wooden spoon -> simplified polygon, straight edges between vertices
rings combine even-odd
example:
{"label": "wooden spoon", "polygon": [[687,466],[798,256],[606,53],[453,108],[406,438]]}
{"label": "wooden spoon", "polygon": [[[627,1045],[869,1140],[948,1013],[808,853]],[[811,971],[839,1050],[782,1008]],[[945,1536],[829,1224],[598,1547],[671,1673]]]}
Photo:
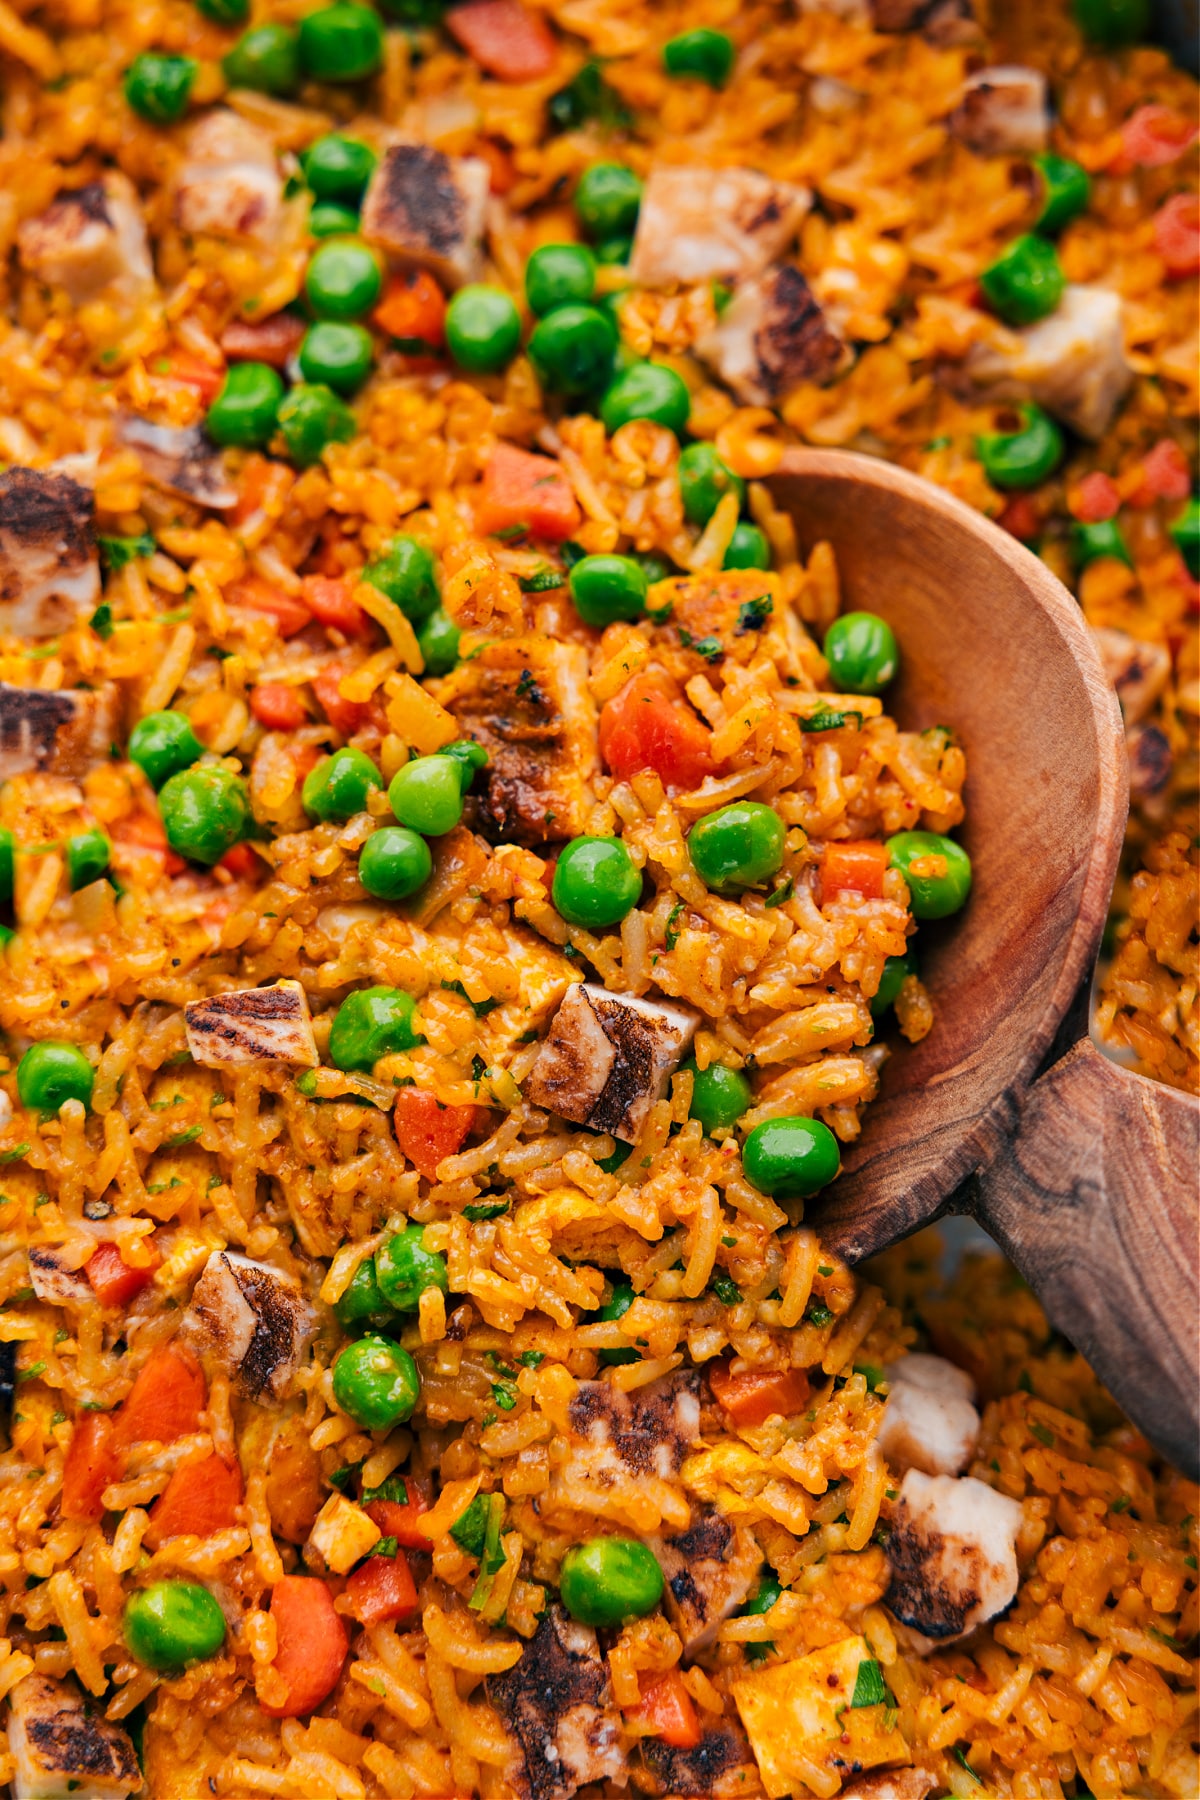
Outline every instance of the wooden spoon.
{"label": "wooden spoon", "polygon": [[804,548],[826,538],[835,549],[845,602],[888,619],[901,645],[902,670],[886,704],[907,728],[951,724],[968,752],[967,820],[960,834],[975,867],[973,894],[963,914],[919,931],[920,966],[937,1008],[935,1030],[917,1046],[901,1048],[886,1067],[882,1093],[814,1218],[825,1242],[854,1263],[947,1212],[971,1213],[988,1229],[1036,1291],[1050,1319],[1082,1352],[1139,1428],[1176,1466],[1195,1471],[1200,1433],[1196,1347],[1200,1288],[1197,1189],[1200,1106],[1193,1097],[1138,1076],[1104,1057],[1087,1036],[1090,984],[1123,841],[1129,787],[1121,715],[1076,603],[1040,561],[1005,532],[938,488],[895,466],[853,453],[789,450],[770,488],[794,520]]}

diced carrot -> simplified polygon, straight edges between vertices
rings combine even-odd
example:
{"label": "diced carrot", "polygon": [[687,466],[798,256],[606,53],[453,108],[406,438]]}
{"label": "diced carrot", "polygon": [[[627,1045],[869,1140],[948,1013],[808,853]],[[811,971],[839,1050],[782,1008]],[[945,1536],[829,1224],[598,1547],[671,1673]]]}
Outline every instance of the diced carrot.
{"label": "diced carrot", "polygon": [[137,1441],[157,1441],[168,1443],[199,1430],[199,1418],[208,1398],[205,1381],[198,1363],[184,1346],[171,1344],[155,1352],[137,1376],[130,1393],[116,1414],[113,1442],[122,1450]]}
{"label": "diced carrot", "polygon": [[531,13],[516,0],[468,0],[448,11],[444,23],[451,35],[487,72],[506,82],[519,83],[536,81],[553,69],[557,54],[556,40],[540,15]]}
{"label": "diced carrot", "polygon": [[429,1508],[428,1496],[421,1485],[411,1477],[404,1477],[404,1483],[408,1498],[406,1502],[387,1500],[374,1500],[363,1508],[385,1536],[393,1536],[401,1546],[423,1549],[429,1548],[429,1539],[420,1531],[417,1521]]}
{"label": "diced carrot", "polygon": [[400,1089],[395,1102],[395,1125],[397,1141],[406,1158],[428,1179],[434,1180],[439,1163],[446,1157],[457,1153],[474,1123],[476,1109],[473,1105],[459,1106],[442,1106],[433,1095],[414,1086]]}
{"label": "diced carrot", "polygon": [[261,870],[263,866],[251,846],[245,842],[233,845],[220,859],[217,866],[225,870],[236,879],[243,880],[255,877]]}
{"label": "diced carrot", "polygon": [[273,1587],[269,1611],[276,1628],[277,1650],[273,1666],[289,1687],[286,1703],[262,1706],[270,1716],[281,1718],[299,1717],[312,1712],[329,1695],[340,1677],[349,1646],[347,1630],[326,1583],[315,1577],[286,1575]]}
{"label": "diced carrot", "polygon": [[371,1555],[350,1576],[345,1590],[351,1601],[353,1616],[365,1627],[406,1619],[416,1612],[417,1594],[411,1570],[402,1550],[393,1557]]}
{"label": "diced carrot", "polygon": [[602,709],[599,720],[599,749],[604,762],[618,780],[627,780],[640,771],[650,770],[658,774],[670,792],[685,792],[699,785],[714,770],[709,729],[702,723],[664,672],[652,669],[634,676]]}
{"label": "diced carrot", "polygon": [[1096,470],[1084,477],[1068,496],[1068,507],[1074,518],[1083,523],[1092,524],[1109,520],[1115,516],[1120,507],[1121,497],[1115,482],[1104,472]]}
{"label": "diced carrot", "polygon": [[368,703],[347,700],[339,693],[339,684],[349,672],[349,667],[343,659],[332,659],[313,680],[312,685],[316,698],[330,723],[344,737],[350,737],[361,728],[370,713]]}
{"label": "diced carrot", "polygon": [[214,1453],[199,1461],[185,1464],[175,1470],[165,1490],[151,1508],[150,1522],[143,1541],[154,1550],[168,1538],[186,1535],[205,1537],[237,1525],[236,1509],[242,1504],[244,1491],[240,1468]]}
{"label": "diced carrot", "polygon": [[516,183],[517,175],[510,153],[492,138],[481,137],[475,142],[474,153],[487,163],[489,168],[489,187],[491,194],[502,195],[508,193]]}
{"label": "diced carrot", "polygon": [[[176,350],[166,359],[166,365],[162,372],[166,379],[193,389],[206,406],[213,400],[223,384],[226,372],[224,366],[218,367],[186,351]],[[159,372],[157,362],[151,364],[151,373]]]}
{"label": "diced carrot", "polygon": [[1172,438],[1163,438],[1156,443],[1141,462],[1141,484],[1130,497],[1130,504],[1136,507],[1147,507],[1160,499],[1172,502],[1185,499],[1190,491],[1191,479],[1187,457],[1179,444]]}
{"label": "diced carrot", "polygon": [[891,859],[886,845],[875,840],[827,843],[821,869],[821,892],[823,904],[839,892],[852,891],[868,898],[882,898],[884,875]]}
{"label": "diced carrot", "polygon": [[693,1748],[701,1742],[702,1734],[694,1703],[684,1684],[682,1673],[677,1666],[650,1678],[647,1682],[637,1705],[624,1709],[628,1724],[649,1727],[650,1733],[672,1747],[684,1749]]}
{"label": "diced carrot", "polygon": [[115,1243],[107,1241],[99,1245],[85,1267],[85,1272],[98,1300],[105,1306],[125,1306],[149,1284],[162,1259],[156,1247],[151,1244],[152,1260],[146,1267],[131,1267],[123,1260]]}
{"label": "diced carrot", "polygon": [[502,441],[494,448],[485,469],[481,496],[476,505],[476,528],[482,536],[512,530],[520,525],[533,536],[553,541],[568,539],[581,523],[581,514],[570,485],[557,460],[529,453]]}
{"label": "diced carrot", "polygon": [[289,638],[305,628],[311,621],[311,613],[299,596],[287,593],[259,575],[251,574],[237,579],[225,592],[225,598],[231,605],[264,613],[274,618],[281,637]]}
{"label": "diced carrot", "polygon": [[1197,136],[1197,129],[1191,121],[1169,107],[1158,103],[1141,106],[1122,126],[1122,152],[1116,167],[1122,172],[1132,167],[1154,168],[1166,165],[1178,158]]}
{"label": "diced carrot", "polygon": [[1153,228],[1155,246],[1162,257],[1170,277],[1179,278],[1200,272],[1200,199],[1194,194],[1180,193],[1171,197],[1155,214]]}
{"label": "diced carrot", "polygon": [[78,1522],[96,1523],[103,1515],[102,1493],[105,1489],[120,1478],[121,1462],[114,1444],[114,1418],[110,1415],[96,1413],[83,1416],[77,1424],[66,1455],[59,1511],[62,1519]]}
{"label": "diced carrot", "polygon": [[753,1427],[760,1425],[774,1413],[789,1417],[802,1410],[807,1403],[811,1389],[807,1375],[800,1369],[749,1370],[735,1375],[727,1362],[709,1364],[709,1381],[718,1403],[735,1425]]}
{"label": "diced carrot", "polygon": [[269,730],[284,731],[297,729],[305,723],[308,716],[295,688],[280,682],[266,682],[256,686],[250,694],[250,708],[255,718]]}
{"label": "diced carrot", "polygon": [[339,630],[346,636],[369,637],[374,629],[374,622],[354,598],[352,583],[347,579],[316,575],[304,577],[302,585],[302,598],[314,618],[324,626]]}
{"label": "diced carrot", "polygon": [[260,361],[282,371],[298,350],[306,331],[305,321],[293,315],[281,311],[260,321],[234,320],[226,328],[220,340],[220,347],[230,361]]}
{"label": "diced carrot", "polygon": [[290,483],[291,475],[284,465],[255,452],[247,457],[238,479],[238,501],[230,516],[232,524],[240,525],[259,511],[276,488]]}
{"label": "diced carrot", "polygon": [[1027,543],[1037,538],[1041,528],[1041,521],[1035,504],[1030,495],[1021,494],[1011,496],[998,516],[997,523],[1020,541]]}
{"label": "diced carrot", "polygon": [[373,315],[376,326],[398,342],[400,349],[415,346],[417,350],[436,351],[444,345],[446,301],[441,289],[429,271],[412,269],[394,275]]}

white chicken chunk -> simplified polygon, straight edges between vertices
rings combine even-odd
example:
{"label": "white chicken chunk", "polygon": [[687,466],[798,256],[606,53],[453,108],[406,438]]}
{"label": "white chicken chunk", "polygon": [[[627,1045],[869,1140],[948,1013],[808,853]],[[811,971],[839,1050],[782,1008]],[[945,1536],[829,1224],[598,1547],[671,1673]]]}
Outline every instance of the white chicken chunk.
{"label": "white chicken chunk", "polygon": [[35,1673],[18,1682],[9,1696],[8,1744],[15,1765],[12,1792],[15,1800],[113,1800],[122,1800],[142,1787],[142,1777],[133,1743],[125,1729],[106,1720],[95,1703],[85,1699],[71,1680],[53,1680]]}
{"label": "white chicken chunk", "polygon": [[751,169],[664,165],[652,170],[646,180],[629,268],[630,278],[637,285],[658,288],[715,280],[732,283],[759,273],[789,249],[811,204],[810,190],[795,184],[774,180]]}
{"label": "white chicken chunk", "polygon": [[1049,109],[1046,77],[1039,71],[1022,65],[1008,64],[981,68],[967,79],[959,104],[949,118],[950,131],[970,149],[984,156],[1032,154],[1046,148],[1049,130]]}
{"label": "white chicken chunk", "polygon": [[1127,728],[1139,724],[1149,713],[1166,685],[1171,669],[1170,653],[1166,646],[1139,640],[1116,628],[1092,627],[1091,632],[1107,676],[1115,688]]}
{"label": "white chicken chunk", "polygon": [[510,1737],[513,1755],[503,1774],[518,1800],[570,1800],[580,1787],[609,1780],[623,1786],[628,1772],[621,1736],[621,1717],[614,1704],[606,1666],[593,1629],[571,1619],[560,1606],[551,1604],[513,1669],[486,1678],[487,1697],[503,1720]]}
{"label": "white chicken chunk", "polygon": [[248,1398],[284,1398],[315,1329],[314,1313],[297,1284],[278,1269],[230,1251],[216,1251],[210,1256],[193,1291],[191,1303],[183,1321],[183,1331],[197,1351],[207,1354],[235,1380]]}
{"label": "white chicken chunk", "polygon": [[117,737],[120,707],[118,691],[111,683],[100,689],[27,689],[0,683],[0,781],[19,774],[38,773],[67,777],[81,776],[98,760],[107,759],[112,741]]}
{"label": "white chicken chunk", "polygon": [[674,1478],[699,1437],[701,1413],[699,1374],[682,1370],[627,1393],[605,1380],[580,1381],[570,1404],[569,1421],[574,1442],[568,1468],[573,1479],[610,1487],[619,1482],[650,1476],[666,1481]]}
{"label": "white chicken chunk", "polygon": [[1069,284],[1056,311],[1036,324],[1016,332],[999,332],[989,341],[972,346],[961,371],[969,397],[990,400],[1032,399],[1087,440],[1101,438],[1134,377],[1125,355],[1120,295],[1105,288]]}
{"label": "white chicken chunk", "polygon": [[270,1061],[314,1067],[319,1062],[307,998],[303,987],[297,981],[281,980],[272,986],[217,994],[185,1005],[185,1026],[188,1049],[195,1063],[212,1067]]}
{"label": "white chicken chunk", "polygon": [[14,466],[0,475],[0,632],[28,638],[55,636],[97,605],[100,593],[99,565],[93,524],[94,504],[92,493],[68,476]]}
{"label": "white chicken chunk", "polygon": [[273,240],[279,228],[283,205],[283,181],[272,139],[229,109],[216,108],[199,118],[188,133],[185,159],[175,181],[175,219],[184,233],[245,238],[263,243]]}
{"label": "white chicken chunk", "polygon": [[136,451],[147,479],[154,486],[213,510],[229,510],[237,504],[237,490],[226,477],[222,453],[199,425],[186,428],[158,425],[128,414],[117,422],[117,433],[122,443]]}
{"label": "white chicken chunk", "polygon": [[937,1778],[928,1770],[917,1766],[882,1771],[858,1778],[840,1790],[839,1800],[925,1800],[937,1784]]}
{"label": "white chicken chunk", "polygon": [[383,1535],[379,1527],[363,1509],[339,1493],[333,1493],[324,1504],[313,1523],[306,1545],[306,1558],[312,1566],[344,1575],[374,1547]]}
{"label": "white chicken chunk", "polygon": [[39,1300],[55,1304],[92,1301],[95,1297],[93,1288],[82,1268],[69,1266],[64,1260],[63,1253],[50,1246],[36,1246],[27,1251],[30,1284]]}
{"label": "white chicken chunk", "polygon": [[731,1523],[714,1507],[702,1505],[686,1531],[672,1537],[646,1540],[660,1563],[665,1579],[664,1604],[672,1623],[682,1640],[684,1659],[690,1659],[712,1644],[722,1623],[743,1605],[756,1585],[762,1566],[762,1554],[748,1529]]}
{"label": "white chicken chunk", "polygon": [[931,1475],[960,1473],[968,1464],[979,1434],[980,1418],[973,1401],[975,1389],[970,1376],[942,1357],[909,1353],[886,1366],[890,1390],[876,1442],[893,1469],[900,1472],[913,1467]]}
{"label": "white chicken chunk", "polygon": [[839,370],[846,358],[845,344],[829,324],[802,273],[787,263],[741,283],[713,329],[696,341],[695,352],[746,405],[770,405],[802,381],[826,382]]}
{"label": "white chicken chunk", "polygon": [[737,1800],[756,1791],[759,1785],[753,1753],[743,1732],[730,1721],[715,1723],[711,1714],[699,1714],[700,1742],[682,1747],[655,1736],[640,1739],[639,1750],[644,1769],[638,1775],[637,1790],[681,1800]]}
{"label": "white chicken chunk", "polygon": [[928,42],[942,48],[973,42],[980,37],[980,27],[973,0],[872,0],[869,10],[876,31],[892,33],[919,31]]}
{"label": "white chicken chunk", "polygon": [[630,1143],[636,1142],[650,1108],[660,1096],[695,1034],[699,1016],[692,1009],[672,1003],[607,992],[599,984],[581,983],[568,990],[524,1086],[526,1098],[562,1117]]}
{"label": "white chicken chunk", "polygon": [[924,1653],[966,1636],[979,1625],[1003,1612],[1016,1596],[1019,1580],[1015,1541],[1023,1518],[1020,1504],[975,1478],[925,1474],[912,1468],[904,1475],[885,1550],[893,1573],[885,1601],[892,1614],[915,1634],[917,1649]]}
{"label": "white chicken chunk", "polygon": [[18,234],[18,250],[23,266],[50,286],[61,287],[74,305],[83,305],[107,292],[119,291],[131,298],[153,286],[154,276],[144,221],[133,185],[124,176],[113,170],[101,181],[60,193],[45,213],[24,223]]}
{"label": "white chicken chunk", "polygon": [[429,269],[445,286],[453,289],[479,278],[482,271],[485,218],[490,182],[488,166],[481,158],[451,157],[428,145],[404,143],[389,147],[366,188],[361,215],[361,235],[398,264]]}

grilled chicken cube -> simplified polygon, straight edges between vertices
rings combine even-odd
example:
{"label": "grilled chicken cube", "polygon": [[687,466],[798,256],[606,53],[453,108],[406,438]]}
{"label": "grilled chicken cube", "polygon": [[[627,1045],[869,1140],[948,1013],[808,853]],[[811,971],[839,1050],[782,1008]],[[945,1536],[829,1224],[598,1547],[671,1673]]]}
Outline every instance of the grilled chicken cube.
{"label": "grilled chicken cube", "polygon": [[762,1565],[762,1554],[748,1529],[730,1524],[714,1507],[702,1507],[687,1531],[671,1537],[648,1540],[662,1567],[666,1583],[664,1599],[669,1618],[683,1641],[683,1657],[689,1660],[712,1643],[721,1624],[740,1608],[755,1587]]}
{"label": "grilled chicken cube", "polygon": [[574,1477],[610,1487],[616,1482],[650,1476],[663,1480],[673,1480],[699,1437],[701,1412],[699,1374],[683,1369],[626,1394],[606,1380],[580,1381],[570,1404],[569,1423],[576,1440],[569,1467]]}
{"label": "grilled chicken cube", "polygon": [[525,1097],[559,1116],[630,1143],[636,1142],[647,1116],[691,1042],[699,1020],[695,1010],[676,1004],[608,992],[598,984],[582,983],[572,987],[562,1002],[525,1084]]}
{"label": "grilled chicken cube", "polygon": [[583,834],[593,802],[592,784],[598,771],[596,708],[588,687],[588,656],[583,646],[556,642],[544,635],[532,633],[489,643],[480,654],[454,671],[438,689],[440,701],[458,721],[463,736],[475,738],[488,752],[491,764],[477,779],[480,830],[495,841],[530,846]]}
{"label": "grilled chicken cube", "polygon": [[50,1246],[36,1246],[27,1251],[30,1284],[39,1300],[56,1304],[91,1301],[95,1296],[91,1284],[82,1268],[66,1266],[61,1252]]}
{"label": "grilled chicken cube", "polygon": [[54,1680],[35,1673],[18,1682],[9,1696],[8,1744],[15,1764],[13,1787],[14,1800],[113,1800],[122,1800],[142,1787],[142,1777],[133,1743],[125,1729],[104,1719],[96,1704],[84,1698],[72,1680]]}
{"label": "grilled chicken cube", "polygon": [[1097,287],[1068,284],[1056,311],[1035,325],[1013,333],[1006,332],[971,348],[962,368],[969,397],[991,400],[1032,399],[1083,437],[1090,440],[1101,438],[1134,377],[1125,356],[1121,300],[1117,293]]}
{"label": "grilled chicken cube", "polygon": [[655,288],[713,280],[739,281],[759,273],[790,247],[812,202],[808,188],[775,180],[750,169],[663,165],[651,171],[645,183],[629,269],[633,284]]}
{"label": "grilled chicken cube", "polygon": [[312,1067],[319,1062],[306,994],[298,981],[281,980],[273,986],[222,993],[185,1005],[185,1024],[188,1049],[194,1062],[211,1067],[273,1061]]}
{"label": "grilled chicken cube", "polygon": [[50,637],[68,628],[81,615],[94,610],[100,595],[99,564],[93,523],[94,501],[89,490],[67,476],[15,466],[0,476],[0,632],[28,638]]}
{"label": "grilled chicken cube", "polygon": [[912,1468],[904,1476],[885,1551],[893,1572],[885,1603],[896,1618],[917,1636],[917,1649],[924,1652],[959,1639],[1004,1610],[1016,1596],[1019,1579],[1015,1545],[1023,1514],[1020,1504],[973,1477],[930,1476]]}
{"label": "grilled chicken cube", "polygon": [[207,1354],[236,1381],[249,1399],[284,1398],[315,1330],[315,1316],[298,1285],[278,1269],[230,1251],[214,1251],[195,1286],[182,1328],[196,1350]]}
{"label": "grilled chicken cube", "polygon": [[925,1800],[937,1784],[937,1778],[928,1770],[919,1766],[882,1771],[856,1779],[840,1790],[839,1800]]}
{"label": "grilled chicken cube", "polygon": [[956,1475],[966,1468],[978,1437],[980,1418],[973,1401],[975,1390],[970,1376],[942,1357],[909,1353],[886,1366],[890,1390],[876,1442],[893,1469],[900,1473],[911,1467],[930,1475]]}
{"label": "grilled chicken cube", "polygon": [[126,416],[118,422],[117,433],[121,442],[137,452],[146,478],[152,485],[202,506],[217,510],[229,510],[237,504],[237,491],[226,477],[222,453],[199,425],[185,428],[158,425],[134,416]]}
{"label": "grilled chicken cube", "polygon": [[272,139],[229,109],[217,108],[200,117],[188,132],[185,160],[177,176],[174,201],[176,222],[186,234],[245,238],[268,243],[278,232],[283,206],[283,181]]}
{"label": "grilled chicken cube", "polygon": [[1049,131],[1049,110],[1046,78],[1041,72],[1022,65],[1008,64],[982,68],[967,79],[961,100],[949,120],[950,131],[970,149],[984,156],[1033,154],[1046,148]]}
{"label": "grilled chicken cube", "polygon": [[1115,688],[1127,728],[1140,723],[1149,713],[1166,685],[1171,669],[1170,653],[1166,646],[1139,640],[1118,629],[1093,626],[1091,633],[1107,676]]}
{"label": "grilled chicken cube", "polygon": [[485,218],[490,182],[487,163],[475,157],[451,157],[428,145],[407,144],[391,145],[374,172],[364,197],[360,227],[362,236],[399,265],[427,268],[451,290],[479,278],[482,271]]}
{"label": "grilled chicken cube", "polygon": [[839,1779],[883,1764],[909,1761],[908,1744],[883,1703],[864,1704],[859,1681],[868,1682],[870,1692],[876,1692],[880,1671],[864,1638],[850,1635],[795,1660],[767,1665],[738,1679],[733,1686],[734,1698],[757,1761],[762,1785],[771,1800],[804,1792],[837,1793],[834,1784],[818,1788],[810,1775],[815,1765],[826,1777]]}
{"label": "grilled chicken cube", "polygon": [[82,776],[96,761],[108,759],[111,744],[118,735],[119,695],[111,683],[100,689],[27,689],[0,683],[0,781],[19,774],[38,773],[67,777]]}
{"label": "grilled chicken cube", "polygon": [[337,1574],[345,1574],[370,1551],[383,1535],[379,1527],[363,1509],[339,1493],[333,1493],[326,1501],[314,1522],[305,1547],[305,1557],[309,1564]]}
{"label": "grilled chicken cube", "polygon": [[60,193],[45,213],[24,223],[18,234],[18,250],[23,266],[50,286],[61,287],[74,305],[83,305],[107,291],[123,290],[131,297],[153,285],[154,275],[144,221],[132,183],[114,170],[101,181]]}
{"label": "grilled chicken cube", "polygon": [[626,1775],[620,1716],[612,1700],[607,1671],[593,1628],[574,1622],[559,1605],[550,1606],[514,1668],[486,1678],[487,1697],[503,1719],[512,1740],[512,1757],[504,1775],[519,1800],[571,1800],[581,1786],[610,1780],[623,1787]]}
{"label": "grilled chicken cube", "polygon": [[875,29],[881,32],[895,33],[916,30],[930,43],[942,48],[974,42],[980,35],[980,26],[973,0],[872,0],[871,17]]}
{"label": "grilled chicken cube", "polygon": [[713,1729],[704,1729],[700,1742],[692,1748],[678,1748],[655,1736],[641,1740],[641,1756],[646,1770],[653,1779],[653,1785],[647,1784],[651,1793],[707,1800],[735,1800],[758,1787],[757,1772],[749,1745],[743,1733],[733,1724],[722,1724]]}
{"label": "grilled chicken cube", "polygon": [[1130,794],[1134,802],[1144,805],[1162,794],[1170,782],[1173,766],[1173,755],[1169,741],[1163,731],[1156,725],[1142,723],[1127,730],[1126,741],[1130,771]]}
{"label": "grilled chicken cube", "polygon": [[770,405],[802,381],[825,382],[838,372],[846,357],[845,343],[829,325],[804,276],[793,266],[785,263],[741,283],[713,329],[696,341],[696,353],[746,405]]}

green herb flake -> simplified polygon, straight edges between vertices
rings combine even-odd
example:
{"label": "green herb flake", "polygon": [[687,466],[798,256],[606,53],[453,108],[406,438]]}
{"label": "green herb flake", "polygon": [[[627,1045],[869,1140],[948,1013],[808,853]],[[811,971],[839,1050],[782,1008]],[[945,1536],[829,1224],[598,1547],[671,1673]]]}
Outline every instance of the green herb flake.
{"label": "green herb flake", "polygon": [[503,1003],[493,998],[480,1001],[472,1000],[461,980],[449,981],[443,979],[440,984],[442,989],[457,994],[468,1002],[476,1018],[484,1018]]}
{"label": "green herb flake", "polygon": [[834,1316],[831,1310],[821,1302],[811,1302],[805,1315],[806,1321],[815,1327],[824,1328],[832,1322]]}
{"label": "green herb flake", "polygon": [[735,631],[738,636],[761,629],[773,611],[773,602],[770,595],[765,594],[743,603],[739,610]]}
{"label": "green herb flake", "polygon": [[884,1681],[879,1663],[873,1659],[863,1658],[858,1667],[854,1689],[850,1705],[853,1710],[882,1703],[893,1704],[893,1699]]}
{"label": "green herb flake", "polygon": [[32,1146],[29,1142],[24,1142],[0,1153],[0,1163],[7,1164],[17,1161],[27,1155]]}
{"label": "green herb flake", "polygon": [[979,1777],[971,1767],[967,1759],[966,1752],[959,1746],[955,1746],[950,1752],[951,1756],[961,1767],[971,1779],[975,1786],[982,1788],[983,1784]]}
{"label": "green herb flake", "polygon": [[397,1538],[393,1536],[386,1536],[380,1538],[369,1553],[371,1557],[378,1557],[393,1560],[397,1557],[399,1546]]}
{"label": "green herb flake", "polygon": [[463,1210],[463,1217],[471,1222],[481,1222],[502,1216],[509,1211],[511,1202],[507,1200],[498,1201],[465,1206]]}
{"label": "green herb flake", "polygon": [[1114,1501],[1110,1509],[1114,1514],[1120,1514],[1128,1511],[1132,1504],[1131,1496],[1125,1495],[1121,1495],[1118,1499]]}
{"label": "green herb flake", "polygon": [[527,522],[520,522],[510,526],[496,531],[490,534],[499,540],[505,542],[509,542],[528,535],[530,527]]}
{"label": "green herb flake", "polygon": [[36,1378],[45,1372],[47,1365],[46,1360],[41,1360],[26,1369],[18,1371],[16,1379],[20,1381],[28,1381]]}
{"label": "green herb flake", "polygon": [[173,1135],[166,1140],[166,1148],[177,1148],[194,1141],[199,1138],[203,1130],[203,1126],[198,1124],[182,1132]]}
{"label": "green herb flake", "polygon": [[841,728],[847,725],[850,720],[855,721],[854,729],[862,730],[863,716],[860,712],[851,710],[837,711],[830,709],[823,709],[798,721],[801,731],[805,733],[818,733]]}
{"label": "green herb flake", "polygon": [[529,1368],[537,1368],[545,1359],[545,1353],[532,1350],[517,1354],[515,1360],[523,1366]]}
{"label": "green herb flake", "polygon": [[565,577],[563,572],[545,565],[532,575],[518,578],[518,586],[523,593],[540,593],[558,589],[565,585]]}
{"label": "green herb flake", "polygon": [[501,1382],[492,1385],[491,1390],[492,1399],[501,1410],[507,1412],[511,1411],[515,1408],[519,1395],[509,1384]]}
{"label": "green herb flake", "polygon": [[357,1478],[358,1471],[362,1466],[361,1462],[343,1466],[335,1470],[328,1478],[332,1486],[340,1492],[344,1494],[348,1493]]}
{"label": "green herb flake", "polygon": [[856,1364],[854,1366],[854,1372],[860,1374],[864,1377],[869,1392],[874,1393],[878,1387],[885,1379],[885,1372],[881,1367],[870,1364]]}
{"label": "green herb flake", "polygon": [[794,879],[789,876],[765,899],[764,906],[769,909],[775,908],[792,898],[794,891]]}
{"label": "green herb flake", "polygon": [[133,561],[148,558],[156,553],[157,546],[154,538],[147,533],[132,537],[98,535],[97,541],[102,561],[109,570],[118,571]]}
{"label": "green herb flake", "polygon": [[726,1272],[718,1270],[714,1274],[711,1281],[712,1290],[723,1305],[732,1306],[740,1303],[743,1298],[742,1291]]}
{"label": "green herb flake", "polygon": [[697,640],[684,626],[676,626],[677,632],[681,646],[686,649],[691,649],[709,663],[713,663],[722,656],[723,650],[719,639],[711,634]]}
{"label": "green herb flake", "polygon": [[1053,1448],[1056,1441],[1055,1434],[1045,1426],[1035,1422],[1030,1425],[1031,1434],[1047,1448]]}
{"label": "green herb flake", "polygon": [[478,1559],[482,1555],[490,1517],[490,1495],[477,1495],[459,1518],[449,1529],[449,1534],[456,1544],[466,1553]]}
{"label": "green herb flake", "polygon": [[112,609],[110,604],[106,600],[98,606],[89,619],[89,625],[102,640],[106,641],[112,636],[114,629]]}
{"label": "green herb flake", "polygon": [[834,1273],[834,1268],[829,1265],[819,1264],[817,1273],[826,1278],[831,1277]]}
{"label": "green herb flake", "polygon": [[364,1507],[380,1501],[401,1505],[408,1505],[409,1495],[407,1484],[403,1477],[393,1475],[386,1479],[379,1487],[363,1489],[361,1503]]}
{"label": "green herb flake", "polygon": [[669,602],[660,607],[647,609],[647,617],[654,626],[664,626],[671,617],[673,610],[673,602]]}

